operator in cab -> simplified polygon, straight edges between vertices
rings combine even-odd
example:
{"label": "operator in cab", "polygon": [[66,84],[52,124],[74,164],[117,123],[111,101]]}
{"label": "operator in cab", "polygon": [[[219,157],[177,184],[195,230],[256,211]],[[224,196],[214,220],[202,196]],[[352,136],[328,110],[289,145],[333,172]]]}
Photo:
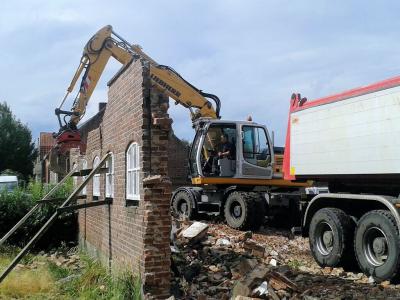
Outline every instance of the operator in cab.
{"label": "operator in cab", "polygon": [[213,164],[213,172],[219,174],[218,167],[218,160],[225,158],[230,159],[230,160],[234,159],[234,146],[233,144],[229,142],[229,138],[227,134],[223,133],[220,138],[221,143],[219,146],[219,151],[215,157],[214,155]]}
{"label": "operator in cab", "polygon": [[226,134],[222,134],[221,137],[221,141],[220,150],[218,153],[218,159],[225,158],[232,159],[234,150],[233,152],[234,147],[233,147],[232,143],[229,142],[228,135]]}

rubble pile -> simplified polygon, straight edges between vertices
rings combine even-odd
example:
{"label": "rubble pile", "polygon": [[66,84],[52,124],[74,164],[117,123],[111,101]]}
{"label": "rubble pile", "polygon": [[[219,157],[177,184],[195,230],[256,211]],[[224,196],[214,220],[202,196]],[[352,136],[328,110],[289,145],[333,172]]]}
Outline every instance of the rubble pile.
{"label": "rubble pile", "polygon": [[309,251],[308,240],[299,236],[295,236],[288,231],[282,231],[270,229],[261,229],[258,233],[236,231],[222,224],[210,224],[198,222],[191,223],[187,221],[178,222],[175,219],[172,234],[172,263],[173,279],[171,293],[176,299],[270,299],[278,300],[285,299],[364,299],[368,297],[374,297],[380,299],[400,299],[400,287],[386,282],[378,284],[361,273],[347,272],[341,268],[321,268],[313,260]]}
{"label": "rubble pile", "polygon": [[[83,264],[80,259],[79,255],[75,253],[62,253],[55,251],[47,256],[48,260],[54,263],[59,267],[65,267],[71,270],[78,270],[82,268],[83,268]],[[45,253],[44,256],[45,256],[47,255]]]}
{"label": "rubble pile", "polygon": [[46,261],[49,261],[53,263],[57,266],[67,268],[71,270],[81,270],[84,266],[82,261],[81,261],[76,248],[72,248],[68,251],[57,250],[53,250],[48,253],[41,251],[38,256],[24,264],[20,263],[16,265],[16,270],[31,269],[36,269],[40,266],[46,265]]}

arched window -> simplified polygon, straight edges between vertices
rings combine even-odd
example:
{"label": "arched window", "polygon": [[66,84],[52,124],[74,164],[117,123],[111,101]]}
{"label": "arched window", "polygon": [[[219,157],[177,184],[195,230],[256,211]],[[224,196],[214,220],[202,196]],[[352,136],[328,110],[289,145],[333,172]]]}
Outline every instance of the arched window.
{"label": "arched window", "polygon": [[136,143],[132,143],[127,150],[126,155],[126,168],[127,172],[126,177],[126,195],[127,199],[132,200],[139,200],[140,198],[139,182],[140,176],[140,160],[139,145]]}
{"label": "arched window", "polygon": [[[88,165],[86,160],[84,158],[82,161],[82,170],[84,170],[88,169]],[[87,195],[87,192],[86,185],[85,185],[82,190],[82,195]],[[83,176],[82,179],[83,182],[85,180],[87,176]]]}
{"label": "arched window", "polygon": [[[99,197],[100,195],[100,174],[98,173],[93,176],[93,196],[95,197]],[[98,166],[100,162],[100,158],[97,156],[96,156],[93,161],[93,169],[94,169]]]}
{"label": "arched window", "polygon": [[106,180],[105,185],[106,186],[105,191],[106,197],[114,197],[114,157],[112,153],[110,153],[110,155],[106,162],[106,168],[108,168],[108,172],[106,173],[105,180]]}

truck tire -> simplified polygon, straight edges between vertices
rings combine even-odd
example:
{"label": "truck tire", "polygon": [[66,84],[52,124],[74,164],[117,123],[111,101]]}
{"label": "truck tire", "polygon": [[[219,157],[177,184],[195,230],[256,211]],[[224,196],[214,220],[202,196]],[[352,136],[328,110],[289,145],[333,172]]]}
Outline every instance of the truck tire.
{"label": "truck tire", "polygon": [[178,191],[180,192],[176,193],[172,200],[172,207],[173,213],[177,215],[180,218],[185,218],[192,219],[194,218],[196,214],[196,210],[191,200],[190,196],[187,192],[183,191]]}
{"label": "truck tire", "polygon": [[309,241],[312,254],[317,263],[322,267],[333,267],[342,266],[343,262],[349,260],[349,257],[354,260],[353,247],[353,237],[354,227],[352,219],[343,210],[336,208],[322,208],[316,212],[311,221],[309,229]]}
{"label": "truck tire", "polygon": [[224,213],[225,219],[228,225],[232,228],[242,230],[251,229],[254,223],[254,219],[256,215],[256,203],[250,193],[242,192],[235,192],[230,193],[226,200],[224,208]]}
{"label": "truck tire", "polygon": [[355,234],[354,242],[354,246],[357,260],[361,270],[368,275],[372,276],[378,282],[389,280],[397,280],[400,266],[400,242],[397,225],[394,217],[389,211],[383,210],[373,210],[363,215],[359,221]]}

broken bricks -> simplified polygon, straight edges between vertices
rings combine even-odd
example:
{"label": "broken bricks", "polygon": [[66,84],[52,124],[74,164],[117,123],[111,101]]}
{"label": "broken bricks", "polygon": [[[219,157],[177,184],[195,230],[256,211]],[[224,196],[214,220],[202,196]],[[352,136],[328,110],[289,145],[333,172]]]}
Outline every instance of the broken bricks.
{"label": "broken bricks", "polygon": [[240,296],[249,296],[256,297],[264,299],[266,298],[271,299],[280,299],[280,295],[290,295],[293,293],[299,293],[300,291],[299,287],[285,276],[275,271],[272,267],[260,264],[240,280],[236,282],[233,291],[233,297]]}
{"label": "broken bricks", "polygon": [[243,245],[243,248],[248,251],[251,255],[261,258],[263,258],[265,253],[265,248],[254,241],[252,240],[246,240]]}

